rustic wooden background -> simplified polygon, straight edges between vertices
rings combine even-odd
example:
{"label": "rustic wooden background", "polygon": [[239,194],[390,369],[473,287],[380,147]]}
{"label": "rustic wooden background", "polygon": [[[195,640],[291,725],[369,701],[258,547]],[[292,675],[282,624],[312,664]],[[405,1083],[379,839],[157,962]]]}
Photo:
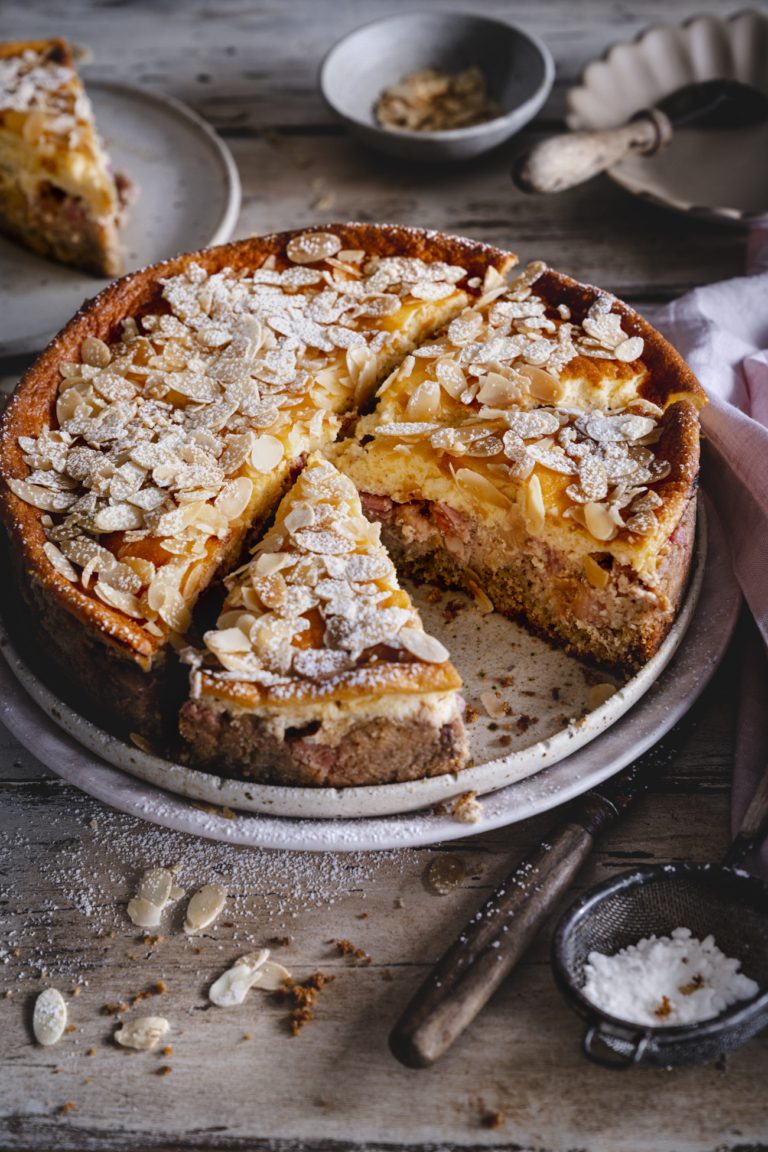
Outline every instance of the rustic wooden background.
{"label": "rustic wooden background", "polygon": [[[7,734],[0,734],[0,997],[0,1147],[18,1149],[264,1149],[361,1150],[480,1148],[551,1152],[754,1152],[768,1147],[768,1035],[755,1040],[716,1067],[616,1074],[589,1065],[579,1054],[580,1024],[561,1000],[552,981],[544,938],[454,1050],[431,1071],[406,1071],[386,1051],[388,1029],[426,970],[511,865],[537,842],[552,821],[546,816],[493,833],[419,851],[316,858],[221,848],[159,831],[113,813],[53,777]],[[520,140],[466,170],[442,171],[405,167],[360,150],[333,122],[316,93],[316,72],[323,53],[341,34],[370,18],[415,7],[413,0],[187,0],[125,3],[117,0],[38,0],[34,4],[0,3],[2,36],[63,34],[94,49],[93,71],[173,94],[203,113],[226,138],[241,171],[245,200],[236,235],[344,218],[426,225],[493,241],[614,290],[651,317],[661,303],[700,283],[740,273],[746,237],[736,230],[697,223],[636,202],[604,179],[554,199],[530,199],[512,189],[507,172]],[[697,708],[684,749],[664,777],[619,828],[607,835],[579,881],[579,889],[641,862],[716,858],[725,850],[739,663],[738,643]],[[651,23],[724,8],[720,1],[556,0],[469,3],[448,1],[438,6],[504,15],[542,35],[556,56],[559,82],[525,141],[560,127],[564,92],[587,60]],[[219,925],[193,945],[180,933],[175,912],[157,944],[144,944],[122,912],[142,866],[179,861],[185,886],[216,877],[232,881],[231,909]],[[292,937],[276,954],[300,979],[318,969],[337,977],[320,996],[316,1018],[296,1039],[288,1034],[285,1008],[253,992],[241,1010],[208,1010],[204,989],[232,958],[275,937]],[[172,1054],[127,1054],[112,1044],[113,1019],[100,1011],[159,982],[168,986],[142,1007],[170,1018]],[[66,992],[74,1029],[52,1050],[32,1045],[29,1020],[34,995],[49,982]],[[442,853],[462,861],[466,878],[448,895],[437,896],[424,880],[428,867]],[[371,955],[370,965],[345,960],[329,941],[345,938]],[[0,377],[10,382],[20,365],[4,363]]]}

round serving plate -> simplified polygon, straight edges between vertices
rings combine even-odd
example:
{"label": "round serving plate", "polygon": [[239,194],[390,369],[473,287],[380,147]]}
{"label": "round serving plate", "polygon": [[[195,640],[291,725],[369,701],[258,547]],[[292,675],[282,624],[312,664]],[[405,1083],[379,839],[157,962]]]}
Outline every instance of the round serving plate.
{"label": "round serving plate", "polygon": [[[14,673],[38,705],[85,748],[117,768],[157,786],[204,803],[291,818],[335,819],[385,816],[405,813],[455,799],[470,790],[481,796],[532,775],[576,752],[618,721],[652,687],[682,641],[697,605],[706,561],[706,522],[703,511],[699,518],[693,572],[682,608],[662,646],[637,674],[619,685],[531,633],[521,624],[496,613],[482,615],[466,596],[444,594],[434,603],[432,587],[410,589],[427,631],[443,639],[462,675],[472,766],[461,771],[400,783],[341,788],[290,787],[242,781],[198,770],[147,751],[145,741],[130,744],[94,725],[58,697],[27,664],[9,635],[3,651]],[[596,681],[614,694],[596,705],[590,697]]]}
{"label": "round serving plate", "polygon": [[[695,16],[679,25],[657,25],[646,30],[631,42],[617,43],[584,69],[579,85],[566,92],[569,128],[595,130],[623,125],[638,111],[655,106],[663,97],[690,84],[711,79],[735,79],[768,93],[768,13],[742,10],[725,19],[711,14]],[[723,223],[750,225],[768,221],[768,165],[757,158],[768,155],[768,121],[747,127],[723,129],[684,128],[675,133],[670,145],[653,156],[627,158],[609,170],[611,179],[631,193],[686,214]]]}
{"label": "round serving plate", "polygon": [[[510,824],[553,808],[598,785],[651,747],[684,715],[709,681],[726,649],[738,615],[740,596],[722,530],[709,506],[706,565],[696,564],[702,587],[683,642],[653,686],[629,711],[590,743],[551,766],[485,796],[477,822],[468,825],[431,809],[354,819],[341,815],[327,819],[221,813],[116,769],[58,726],[62,715],[55,703],[45,709],[35,702],[17,679],[17,656],[9,652],[5,638],[2,642],[7,661],[0,661],[0,720],[39,760],[59,776],[115,808],[166,827],[233,844],[292,850],[353,851],[416,846],[459,838]],[[210,804],[227,804],[219,792],[212,792]],[[330,790],[311,790],[314,797],[340,795]]]}
{"label": "round serving plate", "polygon": [[[240,214],[240,181],[232,155],[211,127],[178,100],[104,79],[92,79],[86,84],[99,132],[116,171],[124,170],[138,186],[138,199],[131,208],[122,235],[127,272],[190,251],[228,240]],[[45,259],[0,236],[0,353],[8,356],[41,350],[88,297],[96,295],[109,281]]]}

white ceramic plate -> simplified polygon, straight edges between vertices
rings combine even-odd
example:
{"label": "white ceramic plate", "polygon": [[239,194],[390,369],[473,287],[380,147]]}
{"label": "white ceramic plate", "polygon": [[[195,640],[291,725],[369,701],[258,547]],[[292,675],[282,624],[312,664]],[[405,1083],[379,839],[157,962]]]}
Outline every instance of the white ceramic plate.
{"label": "white ceramic plate", "polygon": [[[580,85],[567,92],[568,124],[573,129],[603,129],[623,124],[638,111],[654,106],[661,98],[691,83],[716,78],[737,79],[768,93],[768,14],[757,11],[741,11],[727,19],[711,15],[696,16],[680,25],[658,25],[647,30],[634,41],[616,44],[584,70]],[[630,192],[681,212],[722,222],[751,225],[768,219],[768,121],[751,127],[729,130],[686,129],[676,133],[669,147],[651,157],[631,157],[610,169],[609,176]]]}
{"label": "white ceramic plate", "polygon": [[[116,170],[125,170],[140,188],[123,233],[127,271],[229,239],[237,219],[240,205],[240,180],[230,152],[208,124],[177,100],[106,80],[88,80],[87,85],[99,130]],[[0,236],[0,354],[11,355],[41,350],[88,297],[92,297],[109,282],[48,261]]]}
{"label": "white ceramic plate", "polygon": [[272,815],[237,815],[230,819],[213,811],[204,811],[187,800],[113,768],[62,730],[48,712],[35,703],[19,682],[8,661],[0,661],[0,720],[40,761],[59,776],[115,808],[166,827],[233,844],[290,850],[351,851],[412,847],[461,838],[529,818],[576,797],[615,774],[662,738],[693,704],[710,679],[725,652],[738,616],[740,597],[722,531],[710,507],[707,555],[699,599],[683,643],[655,684],[630,711],[597,738],[558,763],[484,798],[479,822],[469,825],[430,811],[355,819],[291,819]]}

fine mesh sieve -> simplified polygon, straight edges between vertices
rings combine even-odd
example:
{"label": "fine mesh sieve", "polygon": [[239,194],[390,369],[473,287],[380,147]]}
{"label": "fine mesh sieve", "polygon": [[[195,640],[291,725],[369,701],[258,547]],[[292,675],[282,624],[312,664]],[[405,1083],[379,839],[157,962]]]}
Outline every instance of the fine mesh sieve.
{"label": "fine mesh sieve", "polygon": [[[712,1061],[749,1039],[768,1024],[768,885],[736,867],[686,863],[644,867],[615,878],[589,892],[570,908],[557,926],[552,947],[553,969],[557,983],[573,1007],[589,1022],[583,1040],[583,1051],[592,1061],[615,1068],[641,1064],[662,1067]],[[678,927],[686,927],[700,940],[711,933],[724,954],[741,960],[743,973],[756,981],[761,989],[753,1000],[736,1004],[715,1018],[692,1025],[652,1028],[606,1015],[582,994],[587,958],[592,950],[611,955],[644,937],[668,935]]]}

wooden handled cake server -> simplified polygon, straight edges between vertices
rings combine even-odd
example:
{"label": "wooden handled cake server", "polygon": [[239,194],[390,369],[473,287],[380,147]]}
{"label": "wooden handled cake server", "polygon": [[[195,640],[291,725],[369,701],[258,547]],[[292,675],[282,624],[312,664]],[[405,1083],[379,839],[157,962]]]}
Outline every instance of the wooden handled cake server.
{"label": "wooden handled cake server", "polygon": [[672,761],[681,743],[681,725],[676,726],[668,736],[608,782],[585,794],[568,808],[565,818],[494,892],[439,961],[411,999],[390,1035],[390,1047],[397,1060],[412,1068],[426,1067],[437,1061],[467,1027],[524,954],[561,896],[566,892],[589,855],[598,831],[614,822],[647,787],[652,777]]}

